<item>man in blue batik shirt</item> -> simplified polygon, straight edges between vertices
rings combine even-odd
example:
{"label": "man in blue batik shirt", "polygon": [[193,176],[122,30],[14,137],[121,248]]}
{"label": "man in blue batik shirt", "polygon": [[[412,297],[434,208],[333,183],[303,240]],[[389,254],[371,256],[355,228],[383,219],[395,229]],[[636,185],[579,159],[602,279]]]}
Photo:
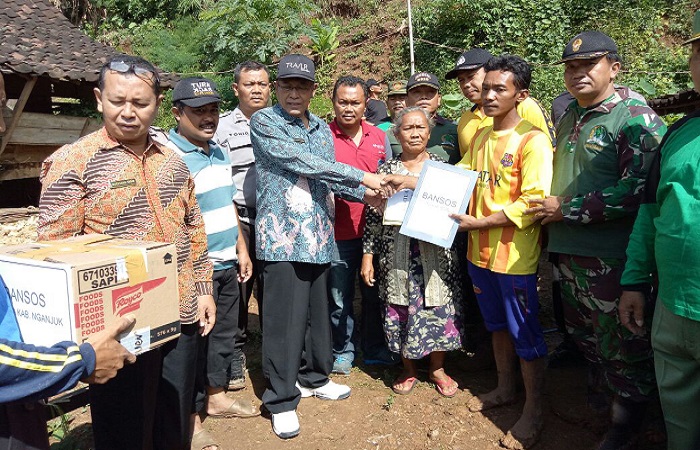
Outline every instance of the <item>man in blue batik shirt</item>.
{"label": "man in blue batik shirt", "polygon": [[334,244],[334,193],[359,201],[372,199],[377,194],[360,186],[380,190],[381,177],[335,161],[333,138],[329,128],[321,119],[307,111],[316,87],[314,63],[306,56],[293,54],[281,58],[278,68],[278,78],[275,84],[278,105],[255,112],[251,119],[251,136],[258,172],[257,186],[256,253],[262,265],[266,306],[263,311],[263,370],[269,384],[263,395],[263,403],[272,415],[273,432],[283,440],[300,434],[296,408],[301,397],[314,396],[330,400],[344,399],[350,395],[350,388],[328,380],[333,362],[326,282]]}

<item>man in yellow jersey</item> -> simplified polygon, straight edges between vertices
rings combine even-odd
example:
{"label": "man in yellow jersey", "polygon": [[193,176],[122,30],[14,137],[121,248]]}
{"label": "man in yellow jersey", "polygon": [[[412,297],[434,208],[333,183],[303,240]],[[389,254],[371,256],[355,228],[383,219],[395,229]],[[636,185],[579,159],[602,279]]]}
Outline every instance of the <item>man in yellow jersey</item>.
{"label": "man in yellow jersey", "polygon": [[533,217],[524,214],[530,199],[548,196],[552,175],[553,148],[547,134],[519,116],[517,106],[528,98],[532,70],[524,60],[515,56],[506,55],[490,59],[484,67],[485,74],[481,95],[481,107],[484,113],[493,120],[492,124],[478,130],[458,166],[477,171],[479,175],[468,214],[451,216],[459,222],[460,231],[469,231],[468,254],[468,270],[486,327],[492,334],[492,342],[498,373],[498,385],[495,390],[472,398],[467,405],[473,413],[514,402],[516,383],[516,355],[520,358],[526,398],[522,415],[501,440],[501,445],[510,449],[530,448],[538,439],[543,425],[542,396],[545,362],[547,348],[538,318],[537,267],[540,254],[540,225]]}
{"label": "man in yellow jersey", "polygon": [[[459,120],[457,128],[459,148],[463,157],[478,129],[492,125],[493,119],[484,113],[481,94],[483,81],[485,76],[484,66],[492,57],[491,53],[484,49],[474,48],[462,54],[455,63],[455,67],[445,75],[445,80],[456,79],[464,96],[473,103],[473,107],[464,112]],[[549,135],[550,140],[554,145],[554,126],[546,110],[534,98],[528,97],[517,105],[518,115]]]}

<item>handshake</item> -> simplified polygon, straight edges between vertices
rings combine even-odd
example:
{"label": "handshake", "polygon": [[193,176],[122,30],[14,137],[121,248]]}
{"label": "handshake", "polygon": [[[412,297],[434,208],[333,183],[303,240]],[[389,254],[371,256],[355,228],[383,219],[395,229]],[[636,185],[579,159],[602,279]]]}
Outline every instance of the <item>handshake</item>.
{"label": "handshake", "polygon": [[400,190],[407,189],[415,190],[417,184],[418,178],[413,176],[390,174],[380,174],[366,173],[361,184],[368,188],[364,199],[367,204],[378,209],[383,209],[386,199],[390,197]]}

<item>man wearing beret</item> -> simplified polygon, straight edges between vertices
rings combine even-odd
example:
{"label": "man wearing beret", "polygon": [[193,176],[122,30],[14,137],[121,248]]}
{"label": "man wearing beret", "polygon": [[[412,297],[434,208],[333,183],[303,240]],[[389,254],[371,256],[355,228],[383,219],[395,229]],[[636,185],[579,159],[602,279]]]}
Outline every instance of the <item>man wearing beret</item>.
{"label": "man wearing beret", "polygon": [[[410,107],[417,106],[425,110],[434,121],[435,125],[431,130],[430,136],[427,146],[427,151],[439,156],[451,164],[456,164],[461,158],[458,145],[456,124],[436,113],[441,103],[440,84],[437,78],[434,74],[426,72],[417,72],[410,77],[407,83],[407,97],[406,106]],[[402,153],[402,148],[392,133],[388,134],[394,156]]]}
{"label": "man wearing beret", "polygon": [[[649,325],[645,318],[654,306],[647,303],[647,295],[654,279],[658,279],[658,294],[651,331],[657,380],[666,426],[669,449],[688,450],[700,448],[700,416],[696,413],[700,400],[700,295],[697,282],[697,268],[700,264],[700,256],[697,251],[700,234],[698,213],[700,174],[697,169],[700,156],[700,110],[696,110],[673,125],[666,134],[652,163],[644,195],[627,250],[627,260],[621,282],[624,290],[620,300],[619,313],[622,324],[635,334],[643,333]],[[700,10],[694,16],[693,36],[683,44],[691,46],[689,65],[695,91],[700,92]]]}
{"label": "man wearing beret", "polygon": [[406,80],[402,80],[391,83],[389,92],[387,94],[387,101],[388,115],[379,122],[376,126],[381,130],[386,132],[393,124],[393,119],[399,111],[406,107]]}
{"label": "man wearing beret", "polygon": [[[626,247],[642,197],[649,168],[666,128],[654,111],[639,101],[616,92],[614,81],[620,69],[620,59],[617,46],[611,38],[599,31],[587,31],[576,36],[566,45],[560,62],[565,64],[564,78],[567,89],[575,98],[558,124],[551,197],[531,201],[530,212],[549,226],[549,251],[557,255],[557,268],[560,274],[564,314],[568,330],[592,366],[593,380],[600,380],[589,393],[589,405],[601,413],[611,411],[612,426],[600,446],[601,450],[628,448],[636,439],[647,405],[656,392],[650,343],[647,335],[635,334],[622,326],[616,313],[621,293],[620,280],[624,266]],[[604,387],[613,392],[612,408],[608,408],[609,396]]]}
{"label": "man wearing beret", "polygon": [[329,126],[307,110],[316,88],[314,64],[307,56],[292,54],[280,59],[275,87],[278,105],[258,111],[251,118],[251,139],[258,171],[257,188],[256,249],[265,281],[264,288],[262,363],[268,386],[262,397],[264,405],[272,415],[273,430],[278,437],[285,439],[297,436],[300,430],[296,409],[301,397],[316,397],[328,400],[339,400],[349,397],[351,391],[348,386],[336,384],[328,378],[333,366],[333,358],[329,315],[327,278],[334,246],[334,193],[359,201],[372,196],[362,185],[375,190],[381,189],[381,176],[336,162],[333,138]]}

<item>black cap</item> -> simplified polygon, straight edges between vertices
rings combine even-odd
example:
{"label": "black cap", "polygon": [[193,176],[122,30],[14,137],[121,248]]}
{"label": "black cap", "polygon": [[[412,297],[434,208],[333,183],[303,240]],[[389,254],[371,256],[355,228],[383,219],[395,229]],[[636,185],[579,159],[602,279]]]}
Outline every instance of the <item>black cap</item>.
{"label": "black cap", "polygon": [[612,39],[604,33],[597,31],[586,31],[579,34],[569,41],[562,54],[562,58],[557,64],[572,60],[594,59],[608,54],[618,52],[618,47]]}
{"label": "black cap", "polygon": [[440,84],[437,78],[434,74],[427,72],[417,72],[410,77],[407,83],[406,89],[409,91],[414,88],[420,86],[429,86],[437,90],[440,88]]}
{"label": "black cap", "polygon": [[374,86],[378,86],[379,84],[380,83],[376,80],[371,78],[366,81],[366,85],[369,89],[370,88]]}
{"label": "black cap", "polygon": [[212,103],[217,103],[221,101],[215,82],[206,78],[198,77],[188,77],[180,80],[174,87],[172,100],[174,104],[177,102],[181,102],[187,106],[197,108]]}
{"label": "black cap", "polygon": [[477,48],[473,48],[463,53],[458,59],[455,64],[455,67],[445,75],[445,79],[453,79],[457,77],[459,71],[468,70],[473,70],[482,67],[492,58],[492,54],[486,50]]}
{"label": "black cap", "polygon": [[313,61],[309,58],[300,54],[291,54],[285,56],[279,61],[277,79],[294,78],[300,78],[315,82],[315,67]]}

